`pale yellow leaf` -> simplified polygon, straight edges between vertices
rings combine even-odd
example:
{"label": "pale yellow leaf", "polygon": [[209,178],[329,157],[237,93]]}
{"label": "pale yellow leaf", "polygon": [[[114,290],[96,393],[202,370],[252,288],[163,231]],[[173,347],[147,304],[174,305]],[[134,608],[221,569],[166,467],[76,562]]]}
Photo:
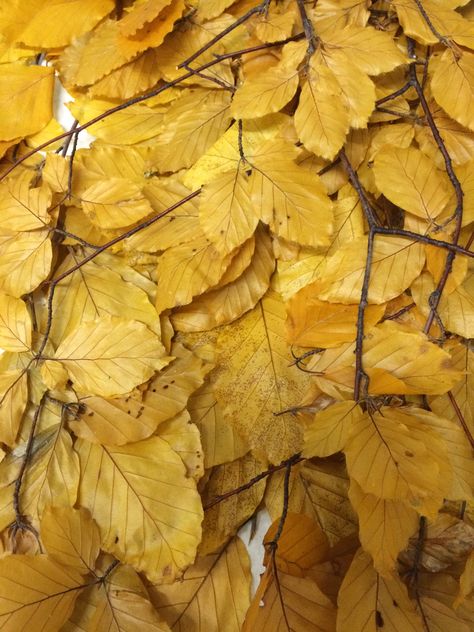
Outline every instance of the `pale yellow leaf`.
{"label": "pale yellow leaf", "polygon": [[41,520],[41,538],[50,559],[65,568],[84,575],[94,571],[95,563],[100,551],[100,541],[98,529],[89,512],[83,508],[75,509],[71,507],[46,507]]}
{"label": "pale yellow leaf", "polygon": [[187,569],[181,581],[170,585],[156,585],[148,586],[153,602],[158,612],[175,632],[185,632],[189,630],[240,632],[243,621],[250,602],[250,586],[251,580],[250,563],[247,551],[239,538],[235,538],[218,554],[199,557],[194,565]]}
{"label": "pale yellow leaf", "polygon": [[[257,455],[275,464],[301,450],[302,428],[292,415],[283,411],[298,404],[308,381],[307,377],[289,364],[285,339],[284,322],[285,316],[284,305],[279,295],[270,291],[257,307],[233,326],[221,330],[218,339],[218,351],[219,375],[216,385],[217,400],[223,404],[226,417],[246,440]],[[243,406],[247,414],[242,415]]]}
{"label": "pale yellow leaf", "polygon": [[188,565],[193,562],[201,535],[202,508],[200,498],[193,480],[186,477],[185,467],[179,455],[157,436],[140,442],[128,444],[122,447],[91,444],[81,439],[76,444],[81,463],[81,481],[79,491],[79,503],[90,510],[100,529],[102,547],[123,561],[144,572],[153,581],[171,581]]}
{"label": "pale yellow leaf", "polygon": [[68,618],[73,609],[75,600],[83,581],[81,575],[70,570],[65,570],[45,555],[32,556],[28,555],[11,555],[0,560],[0,627],[7,632],[24,632],[32,630],[45,630],[45,621],[49,630],[59,630]]}
{"label": "pale yellow leaf", "polygon": [[15,442],[28,399],[28,380],[26,371],[22,369],[9,370],[2,370],[0,380],[0,441],[9,446],[13,446]]}
{"label": "pale yellow leaf", "polygon": [[274,270],[275,262],[271,241],[268,235],[262,230],[257,229],[255,251],[249,266],[238,279],[222,287],[210,291],[195,299],[190,305],[186,306],[173,314],[171,319],[174,329],[181,331],[204,331],[230,323],[255,306],[268,289],[270,282],[270,278]]}
{"label": "pale yellow leaf", "polygon": [[53,192],[65,192],[68,186],[69,172],[69,164],[67,158],[51,152],[46,155],[45,163],[42,172],[42,177]]}
{"label": "pale yellow leaf", "polygon": [[50,220],[48,209],[51,202],[51,194],[47,186],[30,188],[30,174],[21,174],[17,178],[11,179],[0,184],[0,212],[1,216],[0,229],[0,234],[11,234],[18,231],[30,231],[47,227]]}
{"label": "pale yellow leaf", "polygon": [[[423,267],[425,260],[424,248],[421,244],[397,237],[376,236],[374,244],[368,298],[369,303],[381,304],[401,294],[419,275]],[[366,262],[367,250],[367,238],[361,238],[344,245],[333,255],[328,259],[321,282],[319,294],[320,299],[332,302],[349,303],[359,303]]]}
{"label": "pale yellow leaf", "polygon": [[382,499],[363,491],[353,478],[349,490],[349,498],[359,517],[359,536],[361,544],[365,551],[371,554],[376,571],[386,578],[395,569],[399,552],[405,548],[410,537],[418,531],[419,517],[416,511],[401,501]]}
{"label": "pale yellow leaf", "polygon": [[421,618],[416,612],[414,603],[409,599],[406,588],[398,576],[394,574],[385,578],[381,576],[374,570],[370,556],[361,549],[359,549],[343,581],[338,597],[337,632],[345,632],[349,629],[354,632],[376,632],[380,630],[387,632],[423,632],[424,628]]}
{"label": "pale yellow leaf", "polygon": [[41,282],[45,280],[50,271],[52,256],[52,250],[49,230],[36,230],[10,236],[0,237],[0,289],[11,296],[19,297],[36,289]]}
{"label": "pale yellow leaf", "polygon": [[31,346],[32,334],[32,326],[30,314],[24,301],[0,292],[0,348],[8,351],[20,353],[29,350]]}
{"label": "pale yellow leaf", "polygon": [[193,478],[197,482],[204,476],[204,458],[199,429],[196,425],[191,422],[188,410],[183,410],[173,418],[165,421],[160,424],[156,432],[156,436],[165,441],[181,458],[186,468],[186,473],[189,478]]}
{"label": "pale yellow leaf", "polygon": [[10,140],[37,132],[48,123],[52,116],[52,106],[54,71],[52,67],[38,66],[34,65],[24,66],[17,64],[2,64],[2,70],[0,78],[0,106],[2,113],[0,124],[0,140]]}
{"label": "pale yellow leaf", "polygon": [[342,147],[350,126],[349,115],[342,101],[342,89],[334,73],[322,63],[311,66],[306,82],[302,89],[299,104],[294,115],[294,122],[297,133],[306,148],[317,155],[329,160],[333,159]]}
{"label": "pale yellow leaf", "polygon": [[302,452],[303,456],[308,458],[317,457],[326,457],[336,453],[344,449],[352,428],[354,424],[362,414],[362,411],[355,402],[350,400],[343,402],[337,402],[321,411],[317,413],[309,422],[305,424],[304,435],[304,448]]}
{"label": "pale yellow leaf", "polygon": [[462,55],[458,60],[451,50],[447,49],[443,54],[437,64],[431,80],[431,91],[437,103],[454,119],[474,131],[474,54],[466,51],[462,51]]}
{"label": "pale yellow leaf", "polygon": [[158,337],[141,322],[105,316],[100,319],[80,325],[62,340],[55,353],[55,358],[47,362],[60,362],[66,369],[76,388],[84,393],[109,397],[124,394],[151,377],[155,371],[164,367],[170,361],[165,356],[165,351]]}

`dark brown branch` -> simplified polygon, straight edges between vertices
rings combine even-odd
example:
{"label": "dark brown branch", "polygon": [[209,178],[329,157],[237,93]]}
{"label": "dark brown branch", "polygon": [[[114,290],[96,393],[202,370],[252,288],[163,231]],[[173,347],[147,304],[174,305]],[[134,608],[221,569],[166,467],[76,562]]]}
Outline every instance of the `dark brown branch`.
{"label": "dark brown branch", "polygon": [[315,33],[314,28],[312,22],[308,16],[306,10],[304,0],[297,0],[297,4],[301,19],[306,39],[308,43],[307,52],[308,59],[316,51],[318,43],[318,39]]}
{"label": "dark brown branch", "polygon": [[272,466],[251,479],[246,483],[238,487],[212,499],[204,506],[204,510],[207,510],[233,496],[249,489],[258,482],[274,473],[283,469],[287,468],[289,464],[294,465],[305,460],[306,459],[297,454],[283,461],[278,465]]}
{"label": "dark brown branch", "polygon": [[407,82],[406,84],[397,90],[382,98],[377,100],[375,103],[377,107],[380,106],[390,100],[397,98],[397,97],[402,95],[407,91],[409,90],[411,86],[411,82]]}

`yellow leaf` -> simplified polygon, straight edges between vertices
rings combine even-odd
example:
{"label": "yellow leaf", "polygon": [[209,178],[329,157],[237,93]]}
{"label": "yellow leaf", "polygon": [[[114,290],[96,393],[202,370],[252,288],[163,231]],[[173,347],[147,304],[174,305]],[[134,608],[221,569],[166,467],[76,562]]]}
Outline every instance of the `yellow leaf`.
{"label": "yellow leaf", "polygon": [[304,448],[302,453],[306,458],[319,457],[326,457],[336,453],[344,449],[354,424],[362,414],[362,412],[358,405],[353,401],[347,401],[343,402],[338,402],[315,414],[314,418],[310,422],[305,424]]}
{"label": "yellow leaf", "polygon": [[419,518],[416,511],[401,501],[382,499],[363,491],[354,479],[350,483],[349,497],[353,506],[357,512],[359,519],[359,536],[361,544],[365,551],[371,554],[375,569],[382,577],[389,577],[391,572],[395,571],[399,552],[405,548],[410,537],[418,532]]}
{"label": "yellow leaf", "polygon": [[40,0],[12,0],[0,21],[2,31],[10,42],[20,42],[30,47],[46,49],[63,47],[69,44],[73,39],[94,28],[96,24],[112,10],[114,5],[112,0],[53,0],[45,3]]}
{"label": "yellow leaf", "polygon": [[[203,537],[199,547],[200,554],[204,555],[218,551],[227,541],[235,535],[239,527],[247,521],[254,513],[261,502],[265,488],[265,484],[262,480],[240,494],[234,495],[211,507],[206,510],[203,525]],[[203,505],[205,506],[216,498],[239,487],[262,472],[263,464],[248,454],[234,461],[216,466],[212,471],[203,494]]]}
{"label": "yellow leaf", "polygon": [[26,305],[23,300],[0,293],[0,348],[9,351],[19,353],[29,350],[31,346],[32,334],[31,330],[32,328],[31,318]]}
{"label": "yellow leaf", "polygon": [[470,160],[461,166],[456,170],[456,174],[459,180],[463,193],[463,209],[462,226],[465,226],[474,221],[474,160]]}
{"label": "yellow leaf", "polygon": [[[56,285],[53,303],[53,317],[50,338],[57,346],[65,336],[73,332],[80,324],[92,321],[99,317],[110,315],[143,322],[153,331],[157,331],[157,312],[151,301],[154,297],[148,295],[150,290],[155,291],[156,286],[143,276],[124,263],[116,256],[104,253],[63,279]],[[77,262],[74,256],[66,257],[56,272],[57,276],[72,268]]]}
{"label": "yellow leaf", "polygon": [[231,119],[229,107],[230,103],[229,92],[212,90],[195,89],[191,91],[186,91],[176,100],[165,114],[163,120],[163,130],[157,139],[157,162],[162,172],[177,171],[184,167],[191,167],[225,131]]}
{"label": "yellow leaf", "polygon": [[397,575],[393,574],[385,578],[379,575],[374,569],[369,555],[361,549],[359,549],[343,581],[338,597],[337,632],[346,632],[347,628],[355,632],[375,632],[382,629],[386,632],[398,632],[402,630],[409,632],[422,632],[424,628],[422,621],[415,609],[414,603],[409,599],[406,588]]}
{"label": "yellow leaf", "polygon": [[95,445],[80,439],[76,445],[81,463],[81,481],[79,491],[79,503],[90,510],[100,529],[102,547],[125,563],[133,565],[137,570],[144,571],[151,581],[171,581],[188,565],[193,562],[201,534],[202,509],[199,495],[193,480],[186,477],[184,464],[176,452],[164,441],[155,436],[149,439],[121,447]]}
{"label": "yellow leaf", "polygon": [[348,25],[343,28],[334,29],[329,32],[324,33],[324,48],[330,55],[334,50],[344,53],[352,62],[356,66],[369,75],[376,75],[388,72],[400,65],[406,63],[406,58],[397,47],[390,34],[369,26],[362,28],[355,25]]}
{"label": "yellow leaf", "polygon": [[20,369],[16,369],[10,371],[4,370],[1,372],[0,383],[0,441],[10,446],[14,446],[28,398],[28,382],[26,370]]}
{"label": "yellow leaf", "polygon": [[68,186],[69,172],[69,165],[67,159],[55,153],[48,153],[45,160],[45,164],[42,170],[42,177],[53,192],[60,192],[62,193],[66,191]]}
{"label": "yellow leaf", "polygon": [[[298,577],[303,577],[306,571],[326,557],[329,549],[328,541],[326,536],[319,525],[308,516],[289,512],[286,516],[282,531],[278,540],[278,546],[275,557],[275,561],[279,571]],[[272,523],[264,537],[265,555],[263,563],[267,568],[271,563],[271,553],[268,546],[274,539],[279,529],[280,518]]]}
{"label": "yellow leaf", "polygon": [[187,407],[191,417],[191,421],[199,428],[204,455],[204,462],[206,469],[224,463],[238,459],[248,452],[248,446],[231,425],[225,420],[222,409],[216,400],[211,382],[207,382],[195,393],[190,398]]}
{"label": "yellow leaf", "polygon": [[[347,495],[349,484],[345,467],[343,463],[339,462],[319,460],[318,464],[307,462],[293,466],[290,481],[289,511],[306,515],[321,526],[332,546],[340,540],[357,532],[357,516],[352,508]],[[265,505],[273,520],[281,517],[283,506],[284,472],[276,472],[271,478],[267,486],[265,496]]]}
{"label": "yellow leaf", "polygon": [[[447,330],[466,338],[474,337],[474,273],[470,271],[463,282],[450,293],[442,293],[437,311],[443,325]],[[429,273],[424,273],[414,280],[411,288],[413,297],[418,307],[424,316],[428,316],[430,310],[429,305],[429,297],[436,288],[434,281]]]}
{"label": "yellow leaf", "polygon": [[232,322],[249,310],[253,308],[269,287],[270,279],[275,267],[275,261],[270,238],[263,230],[257,229],[255,251],[249,266],[238,279],[224,286],[208,292],[197,298],[189,305],[174,313],[171,319],[174,327],[180,331],[205,331]]}
{"label": "yellow leaf", "polygon": [[[287,338],[289,343],[304,347],[327,348],[336,347],[345,342],[355,341],[358,309],[358,305],[346,305],[321,301],[314,296],[314,287],[309,285],[298,292],[289,300],[287,311]],[[365,311],[364,320],[364,326],[367,331],[381,319],[385,310],[385,306],[369,305]]]}
{"label": "yellow leaf", "polygon": [[286,239],[310,246],[329,246],[333,225],[332,202],[326,193],[325,189],[318,176],[297,165],[292,161],[270,155],[266,157],[263,150],[261,157],[257,156],[252,162],[253,169],[250,184],[251,202],[262,221],[268,223],[273,232]]}
{"label": "yellow leaf", "polygon": [[[298,403],[309,380],[294,367],[289,366],[284,335],[284,304],[276,293],[270,291],[255,309],[233,326],[221,330],[218,339],[218,360],[220,371],[216,387],[217,398],[224,406],[224,412],[229,421],[248,442],[256,455],[275,464],[301,450],[302,429],[297,421],[285,411]],[[243,406],[247,414],[242,415]]]}
{"label": "yellow leaf", "polygon": [[119,28],[121,33],[127,37],[132,37],[147,24],[151,22],[160,14],[162,10],[170,4],[171,0],[147,0],[136,3],[131,9],[119,22]]}
{"label": "yellow leaf", "polygon": [[251,580],[250,563],[246,549],[239,538],[235,538],[218,554],[198,558],[195,564],[185,571],[182,581],[169,585],[156,585],[148,586],[154,604],[158,612],[176,632],[183,632],[187,630],[220,630],[228,632],[240,632],[243,621],[250,602],[250,586]]}
{"label": "yellow leaf", "polygon": [[267,11],[260,15],[255,28],[255,32],[259,40],[263,42],[272,42],[284,40],[290,36],[297,16],[297,10],[292,2],[284,2],[286,3],[270,4]]}
{"label": "yellow leaf", "polygon": [[[163,114],[159,111],[142,104],[135,104],[123,110],[108,116],[88,128],[90,134],[109,143],[124,145],[132,145],[155,137],[161,129]],[[102,114],[117,104],[112,101],[100,100],[89,100],[82,96],[78,96],[68,107],[73,115],[82,124]]]}
{"label": "yellow leaf", "polygon": [[297,133],[306,148],[317,155],[330,160],[334,158],[343,145],[350,126],[349,115],[341,99],[342,90],[337,78],[332,71],[322,63],[314,64],[310,67],[306,82],[303,86],[298,107],[295,113],[294,122]]}
{"label": "yellow leaf", "polygon": [[187,410],[183,410],[173,418],[163,422],[159,425],[156,435],[167,443],[181,458],[186,468],[186,473],[188,477],[198,481],[204,476],[204,457],[200,437],[199,429],[191,422],[189,414]]}
{"label": "yellow leaf", "polygon": [[0,237],[0,289],[11,296],[19,297],[36,289],[49,275],[52,258],[52,250],[49,230],[37,230],[4,237]]}
{"label": "yellow leaf", "polygon": [[250,202],[248,178],[240,164],[236,170],[226,172],[216,178],[209,183],[204,185],[200,200],[200,206],[199,217],[201,226],[206,235],[214,244],[217,250],[224,253],[228,253],[241,244],[253,234],[257,226],[258,216]]}
{"label": "yellow leaf", "polygon": [[159,338],[141,322],[113,317],[103,318],[80,325],[61,341],[55,353],[55,358],[46,362],[60,362],[66,369],[77,390],[89,394],[110,397],[127,393],[153,375],[154,371],[162,368],[169,362]]}
{"label": "yellow leaf", "polygon": [[456,607],[468,598],[474,590],[474,552],[471,552],[466,562],[466,564],[462,574],[461,574],[459,582],[459,593],[453,605]]}
{"label": "yellow leaf", "polygon": [[[246,78],[242,86],[238,88],[233,97],[231,111],[234,118],[239,119],[256,118],[280,111],[293,97],[298,87],[299,77],[297,66],[303,58],[305,51],[300,43],[293,42],[286,45],[282,50],[282,58],[279,64],[268,69],[264,75],[252,76]],[[295,57],[288,63],[290,56]]]}
{"label": "yellow leaf", "polygon": [[82,207],[92,223],[102,229],[107,230],[130,226],[145,217],[153,213],[153,209],[137,185],[124,179],[111,178],[106,181],[101,181],[87,189],[82,196]]}
{"label": "yellow leaf", "polygon": [[462,373],[454,368],[449,353],[428,340],[424,333],[407,329],[403,325],[387,320],[373,328],[366,335],[364,344],[363,361],[365,369],[370,380],[369,390],[370,394],[396,393],[401,394],[439,394],[449,391],[462,377]]}
{"label": "yellow leaf", "polygon": [[156,308],[159,314],[165,309],[188,304],[195,295],[199,295],[217,283],[231,262],[231,256],[220,253],[212,243],[205,237],[197,233],[192,241],[169,249],[158,259],[157,276],[158,288],[156,304]]}
{"label": "yellow leaf", "polygon": [[294,632],[333,632],[335,624],[336,610],[334,606],[327,596],[322,593],[315,582],[308,578],[302,578],[278,572],[278,585],[272,572],[268,571],[263,577],[247,613],[242,632],[250,632],[254,630],[281,630],[288,629]]}
{"label": "yellow leaf", "polygon": [[0,210],[1,216],[0,233],[7,235],[17,231],[30,231],[41,228],[45,228],[49,223],[50,219],[48,208],[51,202],[51,193],[47,187],[30,188],[30,174],[21,174],[20,176],[0,184]]}
{"label": "yellow leaf", "polygon": [[0,139],[9,140],[35,133],[45,126],[52,117],[52,105],[54,74],[53,68],[41,66],[23,66],[16,64],[3,64],[0,79],[0,107],[2,111],[2,117],[0,123]]}
{"label": "yellow leaf", "polygon": [[462,55],[458,60],[451,50],[447,49],[438,61],[431,80],[431,89],[433,96],[439,105],[454,119],[474,131],[474,54],[466,51],[462,51]]}
{"label": "yellow leaf", "polygon": [[81,508],[77,510],[70,507],[47,507],[43,514],[41,521],[41,538],[50,559],[67,569],[84,575],[94,571],[95,563],[100,551],[100,541],[98,529],[87,510]]}
{"label": "yellow leaf", "polygon": [[381,499],[402,501],[422,512],[426,500],[438,498],[440,504],[449,479],[443,481],[439,456],[435,451],[441,442],[436,443],[436,436],[428,435],[420,423],[415,429],[411,428],[413,420],[403,410],[385,407],[380,412],[376,412],[359,417],[352,426],[352,432],[344,449],[349,473],[364,491]]}
{"label": "yellow leaf", "polygon": [[6,632],[22,632],[28,629],[41,629],[47,621],[50,630],[59,630],[68,618],[73,609],[75,600],[82,585],[82,578],[80,574],[62,568],[45,555],[32,556],[28,555],[12,555],[0,560],[0,625]]}
{"label": "yellow leaf", "polygon": [[[397,237],[376,236],[374,244],[368,298],[369,304],[381,304],[401,294],[419,275],[423,267],[425,260],[424,248],[421,244]],[[333,255],[328,259],[320,285],[319,298],[326,301],[344,303],[359,303],[366,262],[367,250],[367,238],[361,238],[344,245]]]}

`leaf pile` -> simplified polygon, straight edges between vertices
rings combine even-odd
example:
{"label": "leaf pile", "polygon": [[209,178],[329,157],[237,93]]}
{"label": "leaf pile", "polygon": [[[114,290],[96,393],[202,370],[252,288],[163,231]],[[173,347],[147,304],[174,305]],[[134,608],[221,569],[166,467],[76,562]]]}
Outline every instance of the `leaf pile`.
{"label": "leaf pile", "polygon": [[[0,6],[0,348],[0,533],[0,627],[6,630],[117,631],[423,631],[471,631],[474,619],[474,419],[472,411],[474,148],[474,9],[464,0],[278,0],[134,0],[13,0]],[[264,506],[274,521],[265,538],[265,572],[252,600],[249,556],[236,531]],[[53,115],[56,79],[71,93],[72,128],[65,131]],[[89,148],[78,149],[79,134],[86,129],[96,138]]]}

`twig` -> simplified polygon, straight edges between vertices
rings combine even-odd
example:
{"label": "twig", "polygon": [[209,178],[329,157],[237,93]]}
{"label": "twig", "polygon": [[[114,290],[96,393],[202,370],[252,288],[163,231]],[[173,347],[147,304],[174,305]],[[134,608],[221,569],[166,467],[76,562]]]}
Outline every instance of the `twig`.
{"label": "twig", "polygon": [[316,50],[318,42],[318,39],[315,33],[313,25],[310,19],[307,14],[304,2],[304,0],[297,0],[297,4],[301,19],[306,39],[308,43],[307,52],[307,58],[311,57]]}
{"label": "twig", "polygon": [[246,483],[215,498],[210,501],[204,506],[204,510],[207,510],[227,499],[248,489],[263,479],[280,470],[287,468],[289,464],[294,465],[305,460],[306,459],[298,454],[296,454],[291,457],[283,461],[278,465],[272,466],[251,479]]}

